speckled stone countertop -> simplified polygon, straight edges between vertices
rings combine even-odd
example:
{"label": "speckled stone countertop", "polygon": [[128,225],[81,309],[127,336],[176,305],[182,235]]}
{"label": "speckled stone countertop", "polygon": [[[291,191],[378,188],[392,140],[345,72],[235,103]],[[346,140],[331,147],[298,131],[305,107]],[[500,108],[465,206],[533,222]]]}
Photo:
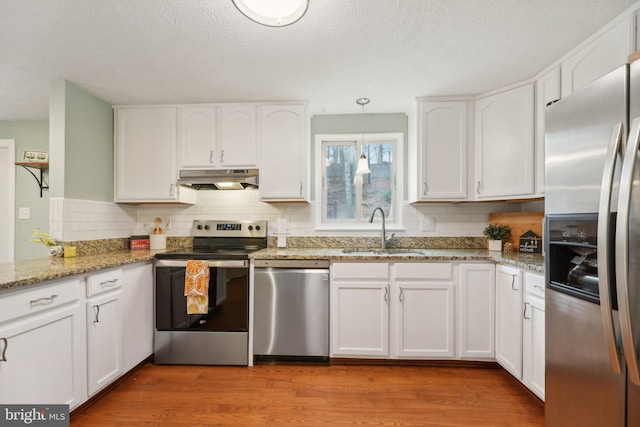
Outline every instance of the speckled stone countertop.
{"label": "speckled stone countertop", "polygon": [[59,279],[75,275],[88,273],[143,261],[154,260],[155,254],[163,251],[139,250],[121,250],[105,254],[81,256],[71,258],[51,257],[0,264],[0,294],[20,288],[45,282],[51,280]]}
{"label": "speckled stone countertop", "polygon": [[250,259],[314,259],[355,261],[396,260],[441,261],[445,260],[458,261],[492,261],[538,272],[544,272],[544,258],[539,254],[522,254],[518,252],[505,253],[488,251],[484,249],[392,249],[385,253],[375,252],[377,249],[362,249],[358,251],[372,251],[357,253],[344,253],[343,249],[333,248],[268,248],[250,254]]}

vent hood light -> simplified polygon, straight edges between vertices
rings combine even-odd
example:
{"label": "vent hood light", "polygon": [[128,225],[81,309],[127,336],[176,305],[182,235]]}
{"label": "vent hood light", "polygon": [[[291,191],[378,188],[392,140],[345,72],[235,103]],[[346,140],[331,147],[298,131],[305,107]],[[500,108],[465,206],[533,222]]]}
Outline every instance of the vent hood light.
{"label": "vent hood light", "polygon": [[255,22],[266,26],[279,27],[290,25],[296,22],[303,17],[307,10],[309,1],[305,0],[232,0],[237,9],[248,18]]}
{"label": "vent hood light", "polygon": [[214,182],[213,185],[214,185],[220,190],[239,190],[244,189],[243,185],[241,183],[237,182],[222,181],[220,182]]}

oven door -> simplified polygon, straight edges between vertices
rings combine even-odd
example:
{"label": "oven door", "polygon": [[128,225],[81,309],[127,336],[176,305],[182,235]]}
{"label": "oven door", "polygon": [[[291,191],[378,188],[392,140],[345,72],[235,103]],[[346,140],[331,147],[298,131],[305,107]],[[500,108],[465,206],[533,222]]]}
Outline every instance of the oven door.
{"label": "oven door", "polygon": [[187,260],[163,259],[155,261],[155,325],[157,331],[206,331],[229,332],[248,332],[248,308],[249,304],[248,295],[249,285],[247,260],[209,260],[210,271],[209,292],[209,308],[207,314],[187,314],[186,298],[184,292],[186,266]]}

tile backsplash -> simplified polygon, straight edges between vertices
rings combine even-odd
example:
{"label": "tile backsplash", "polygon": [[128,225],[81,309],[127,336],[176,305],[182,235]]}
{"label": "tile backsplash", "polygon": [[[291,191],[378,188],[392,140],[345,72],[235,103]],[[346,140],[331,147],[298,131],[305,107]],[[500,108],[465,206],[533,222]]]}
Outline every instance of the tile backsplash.
{"label": "tile backsplash", "polygon": [[[326,230],[315,230],[315,204],[287,203],[270,204],[259,201],[259,192],[255,190],[238,191],[201,191],[197,193],[197,205],[148,204],[136,205],[118,204],[110,202],[55,198],[50,198],[50,229],[53,237],[66,242],[74,241],[121,238],[136,234],[146,234],[145,224],[153,224],[155,217],[160,217],[163,221],[172,220],[165,233],[170,236],[189,236],[192,220],[199,219],[267,220],[269,224],[269,235],[275,235],[278,220],[282,215],[287,218],[289,236],[372,236],[378,231]],[[524,204],[514,203],[411,204],[404,202],[402,208],[402,230],[391,229],[399,236],[446,237],[480,237],[487,224],[489,212],[521,211],[523,205],[526,210],[543,210],[542,201]],[[435,231],[421,232],[421,220],[424,215],[435,219]]]}

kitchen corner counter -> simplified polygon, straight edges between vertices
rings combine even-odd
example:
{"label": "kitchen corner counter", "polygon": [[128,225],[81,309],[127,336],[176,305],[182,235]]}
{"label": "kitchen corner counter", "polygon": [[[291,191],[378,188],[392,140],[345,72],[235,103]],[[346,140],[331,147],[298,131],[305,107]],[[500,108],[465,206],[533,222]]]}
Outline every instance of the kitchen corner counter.
{"label": "kitchen corner counter", "polygon": [[71,258],[53,257],[34,259],[0,264],[0,294],[27,286],[80,274],[88,273],[138,262],[153,260],[156,253],[165,251],[139,250],[127,250],[111,252],[104,254],[85,256],[80,256]]}
{"label": "kitchen corner counter", "polygon": [[507,264],[538,272],[544,272],[544,257],[539,254],[522,254],[518,252],[505,253],[488,251],[483,249],[409,249],[406,253],[400,252],[359,254],[355,253],[346,253],[340,248],[269,248],[252,253],[249,258],[262,260],[275,259],[297,259],[359,261],[379,260],[412,261],[491,261],[502,264]]}

